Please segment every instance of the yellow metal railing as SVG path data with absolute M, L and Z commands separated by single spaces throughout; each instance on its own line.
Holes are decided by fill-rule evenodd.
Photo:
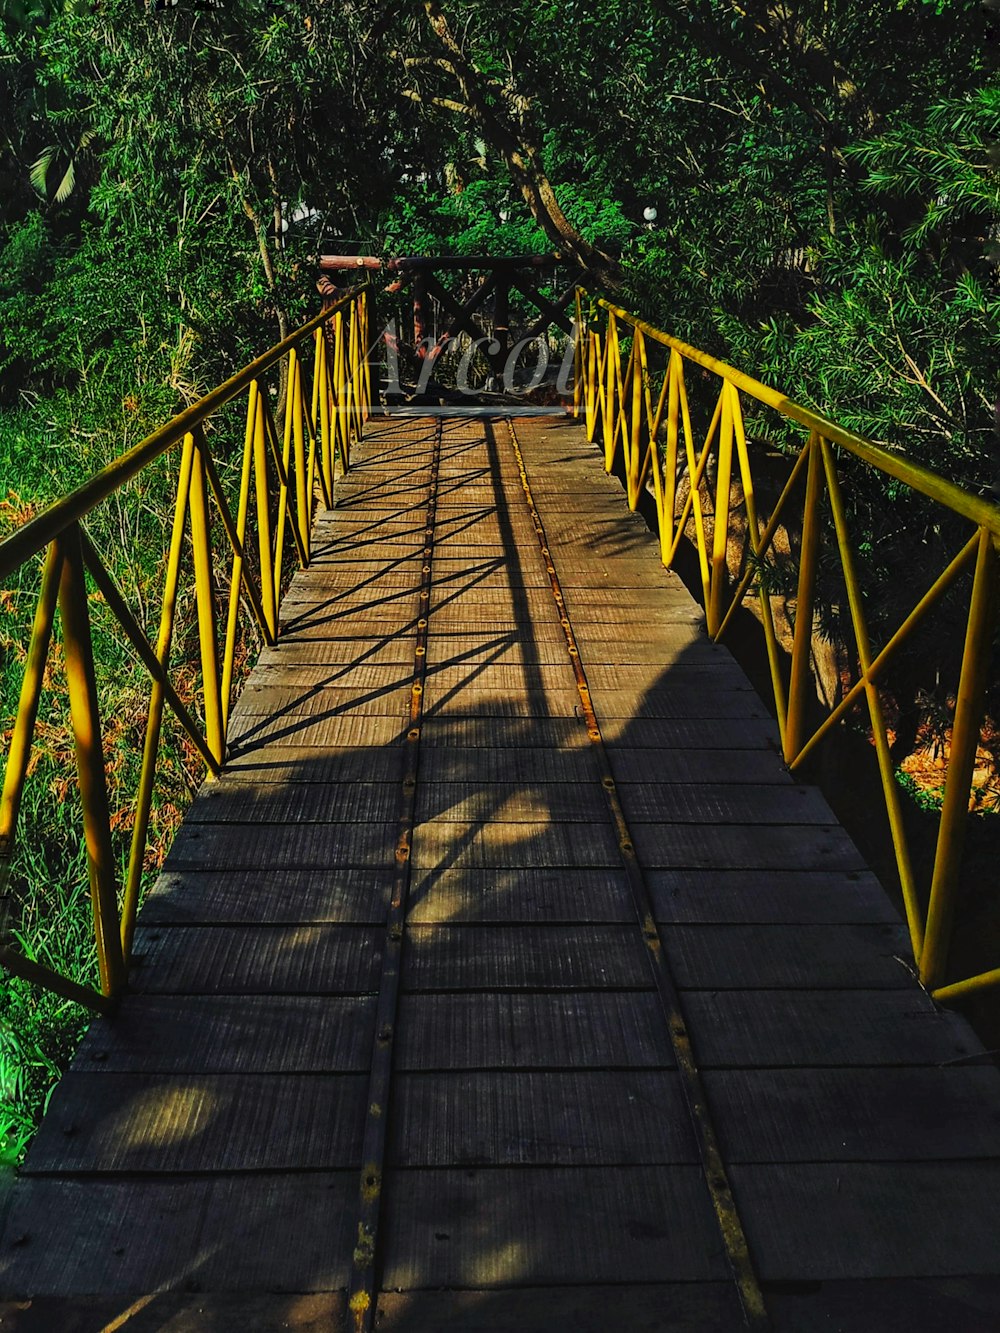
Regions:
M 981 733 L 998 600 L 997 548 L 1000 543 L 1000 509 L 906 457 L 886 450 L 709 355 L 657 329 L 627 311 L 578 290 L 573 413 L 585 420 L 588 437 L 603 446 L 605 469 L 610 472 L 620 457 L 631 509 L 650 488 L 655 501 L 662 561 L 671 567 L 686 533 L 693 529 L 709 635 L 720 640 L 748 596 L 758 599 L 785 762 L 794 771 L 856 703 L 867 704 L 912 947 L 922 982 L 938 1000 L 950 1000 L 1000 982 L 1000 968 L 946 983 L 946 974 L 973 771 Z M 969 569 L 974 571 L 945 788 L 926 911 L 916 882 L 877 678 L 946 591 Z M 878 651 L 872 647 L 833 445 L 952 511 L 974 527 L 967 541 Z M 809 717 L 815 696 L 810 661 L 824 503 L 829 508 L 855 642 L 860 677 L 821 724 L 810 732 Z M 758 514 L 751 455 L 744 424 L 743 399 L 756 400 L 804 428 L 802 447 L 765 524 Z M 760 575 L 795 491 L 802 493 L 796 612 L 787 680 L 769 595 Z M 685 379 L 689 365 L 710 373 L 719 386 L 707 433 L 696 442 Z M 728 569 L 732 519 L 740 508 L 747 546 L 738 576 Z M 650 365 L 650 343 L 666 349 L 667 364 L 656 392 Z M 734 480 L 743 494 L 734 500 Z
M 246 601 L 265 645 L 277 641 L 281 573 L 289 535 L 301 567 L 309 564 L 312 509 L 317 493 L 326 507 L 333 506 L 335 470 L 349 468 L 352 442 L 360 436 L 371 405 L 367 293 L 356 288 L 113 462 L 108 467 L 0 542 L 0 579 L 42 555 L 42 579 L 0 799 L 0 877 L 9 869 L 57 610 L 60 620 L 86 845 L 101 991 L 97 992 L 3 945 L 0 964 L 12 973 L 100 1011 L 107 1011 L 124 988 L 139 898 L 164 712 L 169 706 L 212 777 L 224 763 L 242 606 Z M 87 590 L 87 573 L 153 680 L 128 865 L 121 885 L 115 866 Z M 156 642 L 148 637 L 83 526 L 86 515 L 166 452 L 179 446 L 178 482 Z M 169 668 L 188 531 L 190 536 L 200 655 L 202 726 L 172 683 Z M 227 501 L 210 445 L 212 416 L 245 392 L 246 417 L 236 513 Z M 222 642 L 217 621 L 218 565 L 211 538 L 212 501 L 232 559 Z M 279 430 L 262 377 L 274 367 L 282 371 L 285 407 Z M 250 569 L 251 512 L 256 533 L 257 575 Z

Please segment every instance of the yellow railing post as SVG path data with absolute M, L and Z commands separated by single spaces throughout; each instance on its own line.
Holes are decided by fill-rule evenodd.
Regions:
M 333 422 L 334 456 L 333 462 L 335 471 L 338 449 L 342 476 L 347 474 L 349 464 L 349 434 L 344 321 L 342 313 L 338 311 L 334 317 L 333 366 L 332 380 L 331 411 Z
M 660 526 L 661 561 L 666 565 L 671 564 L 676 514 L 676 502 L 681 383 L 683 376 L 683 363 L 679 354 L 671 349 L 667 373 L 668 378 L 667 435 L 663 468 L 663 519 Z
M 190 491 L 191 536 L 195 577 L 206 735 L 210 751 L 219 763 L 223 762 L 225 751 L 225 734 L 218 663 L 216 616 L 212 553 L 203 440 L 195 436 Z M 261 420 L 259 403 L 257 421 Z
M 273 639 L 277 637 L 277 592 L 274 574 L 270 514 L 270 501 L 267 468 L 267 426 L 263 396 L 258 393 L 253 442 L 253 461 L 261 596 L 267 625 Z
M 923 950 L 919 957 L 921 982 L 931 990 L 941 984 L 948 955 L 972 778 L 979 741 L 993 634 L 997 615 L 997 558 L 991 533 L 981 528 L 954 720 L 950 755 L 936 851 Z
M 376 346 L 380 344 L 380 339 L 372 340 L 372 329 L 377 327 L 377 308 L 375 304 L 373 291 L 361 292 L 359 299 L 361 314 L 361 327 L 362 333 L 360 342 L 364 395 L 362 423 L 366 423 L 370 419 L 372 403 L 372 360 Z
M 809 688 L 811 677 L 810 660 L 813 625 L 813 603 L 820 542 L 820 504 L 822 493 L 822 464 L 817 434 L 812 433 L 806 447 L 808 457 L 795 618 L 784 751 L 785 762 L 790 763 L 801 749 L 805 736 L 805 724 L 810 693 Z
M 754 482 L 738 389 L 731 387 L 733 423 L 744 501 L 750 550 L 755 561 L 762 563 L 766 550 L 760 531 Z M 769 593 L 758 567 L 757 577 L 759 602 L 781 743 L 784 748 L 786 730 L 787 702 L 781 668 L 780 650 L 776 634 Z M 740 584 L 715 637 L 721 638 L 732 614 L 740 604 L 754 576 L 754 567 L 751 563 Z M 782 496 L 775 511 L 780 512 Z
M 71 717 L 76 753 L 101 988 L 105 996 L 114 997 L 124 988 L 126 977 L 118 914 L 116 880 L 97 689 L 82 547 L 77 523 L 66 528 L 58 540 L 63 555 L 59 600 Z
M 723 602 L 727 584 L 728 570 L 728 550 L 731 492 L 733 429 L 732 386 L 724 380 L 722 391 L 722 408 L 713 514 L 710 595 L 706 611 L 708 634 L 714 638 L 721 627 Z
M 630 359 L 631 389 L 630 398 L 631 414 L 629 423 L 627 484 L 627 496 L 629 508 L 634 511 L 638 505 L 639 499 L 641 465 L 640 454 L 642 435 L 643 380 L 642 374 L 643 356 L 643 340 L 641 331 L 634 331 Z
M 314 433 L 318 436 L 319 458 L 318 466 L 324 503 L 327 508 L 333 508 L 335 499 L 333 458 L 335 445 L 332 437 L 330 411 L 329 374 L 329 360 L 326 327 L 316 331 L 316 350 L 313 389 L 314 407 Z
M 304 410 L 301 360 L 295 357 L 295 374 L 292 399 L 293 411 L 293 445 L 295 480 L 296 518 L 301 548 L 304 554 L 303 564 L 308 565 L 310 558 L 311 526 L 311 509 L 307 487 L 308 480 L 303 426 Z
M 25 779 L 28 771 L 32 738 L 35 726 L 60 585 L 63 557 L 58 542 L 54 540 L 47 548 L 39 598 L 36 608 L 14 726 L 7 757 L 2 795 L 0 799 L 0 858 L 9 855 L 14 839 Z
M 613 465 L 617 437 L 618 421 L 617 385 L 620 378 L 620 353 L 615 316 L 609 312 L 605 337 L 605 392 L 603 406 L 603 435 L 605 472 L 611 473 Z
M 154 679 L 151 689 L 138 794 L 122 913 L 121 928 L 122 949 L 126 960 L 130 957 L 135 922 L 138 906 L 164 705 L 164 689 L 162 683 Z M 171 538 L 167 562 L 156 651 L 157 659 L 165 669 L 168 665 L 176 611 L 178 586 L 193 459 L 193 439 L 190 435 L 185 438 L 181 459 Z
M 600 397 L 599 383 L 600 369 L 600 352 L 597 331 L 588 330 L 586 354 L 587 360 L 587 372 L 585 378 L 585 410 L 587 439 L 590 443 L 595 443 Z
M 579 420 L 585 396 L 584 336 L 581 291 L 577 285 L 574 290 L 573 369 L 573 398 L 572 415 Z
M 855 639 L 858 659 L 863 678 L 882 785 L 914 956 L 919 957 L 923 942 L 923 925 L 905 832 L 899 787 L 896 782 L 884 717 L 877 686 L 871 677 L 872 657 L 860 586 L 856 573 L 844 505 L 832 449 L 827 441 L 820 438 L 820 446 Z

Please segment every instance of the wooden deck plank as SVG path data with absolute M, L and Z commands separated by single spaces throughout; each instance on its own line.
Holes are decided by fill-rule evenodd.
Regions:
M 168 870 L 307 869 L 366 867 L 383 870 L 392 863 L 395 841 L 395 822 L 378 824 L 280 825 L 262 828 L 254 824 L 228 824 L 208 827 L 194 823 L 183 826 L 165 863 Z
M 561 866 L 571 867 L 620 866 L 618 847 L 610 827 L 603 823 L 577 826 L 562 826 L 544 821 L 509 824 L 499 821 L 459 821 L 439 817 L 422 821 L 414 833 L 414 865 L 420 867 L 463 868 Z
M 268 926 L 191 926 L 141 927 L 136 931 L 135 964 L 131 977 L 131 986 L 140 993 L 181 994 L 359 994 L 376 990 L 381 940 L 378 930 L 362 926 L 320 925 Z
M 790 988 L 800 992 L 811 989 L 848 991 L 852 989 L 909 988 L 913 985 L 912 964 L 906 957 L 907 936 L 902 925 L 873 925 L 756 923 L 744 925 L 730 924 L 676 925 L 665 935 L 665 945 L 678 986 L 707 991 Z
M 551 927 L 540 925 L 411 925 L 404 961 L 403 985 L 409 991 L 454 991 L 463 992 L 538 989 L 554 990 L 645 989 L 651 984 L 643 943 L 633 923 L 626 925 L 563 925 Z
M 129 1333 L 243 1333 L 252 1328 L 280 1329 L 298 1333 L 329 1333 L 342 1328 L 346 1312 L 346 1300 L 341 1292 L 302 1293 L 238 1292 L 185 1292 L 149 1290 L 130 1300 L 106 1296 L 90 1297 L 36 1298 L 14 1303 L 0 1302 L 0 1326 L 8 1333 L 106 1333 L 125 1317 Z
M 645 876 L 652 896 L 657 920 L 667 923 L 728 922 L 767 922 L 785 924 L 832 922 L 899 924 L 899 915 L 880 884 L 871 872 L 846 871 L 713 869 L 655 870 Z
M 530 1286 L 547 1283 L 634 1282 L 653 1272 L 658 1278 L 708 1282 L 726 1276 L 726 1264 L 698 1167 L 549 1168 L 545 1169 L 394 1171 L 389 1173 L 385 1286 L 391 1288 Z
M 996 1237 L 1000 1232 L 1000 1161 L 983 1162 L 853 1163 L 732 1166 L 731 1174 L 761 1275 L 765 1280 L 786 1281 L 995 1274 L 997 1262 Z
M 611 1328 L 646 1330 L 657 1333 L 720 1333 L 738 1329 L 742 1316 L 732 1283 L 666 1283 L 657 1282 L 634 1286 L 594 1285 L 438 1291 L 423 1290 L 381 1294 L 378 1304 L 379 1329 L 387 1333 L 412 1333 L 416 1329 L 445 1333 L 604 1333 Z M 949 1327 L 969 1327 L 971 1333 L 994 1333 L 991 1327 L 960 1324 Z M 969 1306 L 955 1303 L 950 1310 L 972 1311 Z
M 977 1058 L 982 1049 L 966 1023 L 958 1015 L 937 1009 L 925 995 L 914 987 L 900 990 L 759 990 L 691 991 L 685 997 L 685 1006 L 701 1067 L 771 1068 L 922 1065 Z
M 390 891 L 389 876 L 361 868 L 331 867 L 320 870 L 231 869 L 211 871 L 167 871 L 159 876 L 143 907 L 143 925 L 296 923 L 383 924 Z
M 188 1076 L 81 1072 L 55 1095 L 32 1151 L 30 1174 L 154 1174 L 299 1171 L 359 1168 L 367 1079 L 362 1075 L 217 1074 Z
M 1000 1156 L 1000 1072 L 995 1068 L 954 1066 L 942 1068 L 878 1068 L 709 1071 L 705 1083 L 721 1129 L 726 1159 L 733 1163 L 858 1162 L 977 1159 Z
M 306 823 L 355 823 L 366 819 L 381 824 L 389 822 L 399 811 L 399 783 L 365 782 L 312 783 L 296 786 L 285 783 L 256 783 L 248 781 L 230 781 L 227 777 L 204 788 L 190 808 L 187 817 L 192 824 L 239 823 L 296 825 Z
M 536 867 L 496 870 L 416 868 L 411 886 L 409 920 L 415 924 L 566 923 L 634 922 L 635 913 L 623 872 L 613 869 L 548 869 Z
M 42 1291 L 51 1296 L 86 1296 L 110 1291 L 123 1295 L 186 1285 L 212 1290 L 329 1291 L 345 1284 L 351 1244 L 351 1203 L 357 1188 L 357 1172 L 340 1172 L 163 1179 L 67 1180 L 25 1178 L 14 1200 L 0 1254 L 0 1289 L 10 1290 L 12 1253 L 17 1265 L 16 1286 L 22 1295 Z M 52 1218 L 59 1218 L 58 1244 L 52 1245 Z
M 480 1069 L 669 1068 L 674 1064 L 665 1035 L 657 998 L 653 992 L 574 992 L 564 994 L 516 992 L 469 995 L 411 995 L 403 1009 L 398 1032 L 397 1066 L 400 1072 Z
M 697 1155 L 676 1071 L 616 1071 L 499 1073 L 495 1071 L 403 1075 L 399 1080 L 389 1163 L 395 1167 L 628 1165 L 697 1162 Z
M 709 868 L 863 870 L 866 864 L 855 846 L 838 825 L 777 826 L 726 824 L 666 824 L 637 822 L 632 829 L 632 837 L 642 862 L 651 868 L 670 868 L 674 867 Z
M 374 996 L 228 995 L 178 995 L 133 994 L 126 997 L 114 1023 L 93 1023 L 80 1046 L 76 1069 L 174 1075 L 219 1074 L 354 1073 L 367 1070 L 374 1032 L 375 1004 Z

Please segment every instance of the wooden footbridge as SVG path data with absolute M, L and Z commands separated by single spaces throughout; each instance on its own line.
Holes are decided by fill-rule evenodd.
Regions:
M 675 573 L 587 436 L 623 416 L 626 481 L 661 465 L 632 457 L 627 376 L 603 402 L 610 343 L 589 347 L 602 375 L 578 386 L 578 415 L 374 415 L 360 436 L 367 403 L 345 325 L 318 350 L 312 399 L 292 361 L 283 452 L 262 391 L 249 406 L 248 455 L 276 465 L 283 514 L 303 554 L 254 671 L 232 708 L 217 682 L 226 749 L 204 733 L 216 776 L 197 796 L 134 929 L 123 921 L 129 985 L 115 987 L 115 930 L 102 937 L 113 1015 L 94 1021 L 2 1209 L 0 1329 L 28 1330 L 390 1329 L 395 1333 L 595 1333 L 610 1330 L 995 1330 L 1000 1324 L 1000 1076 L 963 1018 L 937 1003 L 915 977 L 908 930 L 818 791 L 795 780 L 782 756 L 796 708 L 794 689 L 774 720 Z M 201 427 L 180 422 L 194 542 L 214 470 Z M 305 477 L 323 493 L 310 531 L 294 508 L 297 438 Z M 64 523 L 59 566 L 41 595 L 50 622 L 75 565 Z M 717 419 L 717 443 L 745 451 L 731 377 Z M 250 567 L 249 500 L 230 515 L 235 558 Z M 171 703 L 161 625 L 152 711 Z M 687 407 L 668 370 L 660 408 L 683 427 Z M 255 589 L 264 629 L 278 589 Z M 817 486 L 823 445 L 814 443 L 804 468 Z M 340 430 L 343 456 L 350 471 L 333 481 Z

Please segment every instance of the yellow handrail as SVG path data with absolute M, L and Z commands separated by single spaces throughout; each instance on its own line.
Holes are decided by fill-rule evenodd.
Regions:
M 594 306 L 581 288 L 576 295 L 577 335 L 573 413 L 585 421 L 588 437 L 603 447 L 605 469 L 610 472 L 621 454 L 629 506 L 635 510 L 644 489 L 653 491 L 663 565 L 672 566 L 688 527 L 693 528 L 708 629 L 714 640 L 722 637 L 747 597 L 755 592 L 762 622 L 783 754 L 788 767 L 795 770 L 862 694 L 867 704 L 914 958 L 922 981 L 937 999 L 953 999 L 1000 982 L 1000 968 L 957 981 L 945 981 L 973 769 L 983 721 L 985 693 L 1000 594 L 997 553 L 1000 542 L 1000 506 L 973 494 L 904 455 L 891 452 L 718 359 L 658 329 L 627 310 L 599 298 Z M 913 868 L 877 678 L 920 622 L 974 564 L 969 614 L 934 865 L 926 909 Z M 878 652 L 872 649 L 833 444 L 975 525 L 975 530 Z M 811 654 L 824 499 L 829 503 L 855 644 L 860 677 L 825 721 L 810 730 Z M 741 395 L 754 399 L 805 428 L 807 436 L 763 531 L 760 524 L 751 455 L 744 426 Z M 795 624 L 787 680 L 770 598 L 760 577 L 793 494 L 803 480 Z M 702 443 L 696 443 L 683 370 L 690 361 L 721 381 L 715 408 Z M 730 574 L 731 512 L 742 507 L 746 527 L 740 573 Z M 647 342 L 665 347 L 669 355 L 659 394 L 653 394 Z M 623 363 L 619 325 L 632 340 L 627 363 Z M 586 307 L 603 312 L 604 326 L 592 327 Z M 708 461 L 716 462 L 714 484 L 709 483 Z M 734 498 L 733 480 L 739 481 L 743 496 Z
M 324 505 L 333 506 L 336 463 L 346 473 L 353 444 L 371 411 L 367 291 L 356 287 L 0 543 L 0 577 L 45 551 L 43 575 L 0 798 L 0 888 L 10 865 L 57 609 L 60 617 L 77 761 L 101 989 L 99 993 L 1 944 L 0 966 L 68 998 L 107 1012 L 124 989 L 138 905 L 165 705 L 169 706 L 213 777 L 224 763 L 242 604 L 248 603 L 264 643 L 273 644 L 278 636 L 278 608 L 286 535 L 290 532 L 300 567 L 309 564 L 312 510 L 317 486 Z M 151 677 L 151 692 L 129 860 L 119 912 L 98 695 L 86 585 L 88 574 Z M 81 522 L 99 504 L 178 443 L 182 448 L 156 644 L 151 643 Z M 183 702 L 169 675 L 169 660 L 177 615 L 184 541 L 190 529 L 201 672 L 202 728 Z M 211 416 L 247 390 L 247 410 L 239 494 L 235 516 L 224 493 L 205 428 Z M 213 507 L 233 557 L 221 652 L 216 604 L 218 582 L 211 533 Z M 284 418 L 280 434 L 260 378 L 285 359 Z M 255 579 L 246 560 L 252 510 L 255 521 L 258 572 Z M 312 383 L 308 385 L 300 349 L 312 341 Z

